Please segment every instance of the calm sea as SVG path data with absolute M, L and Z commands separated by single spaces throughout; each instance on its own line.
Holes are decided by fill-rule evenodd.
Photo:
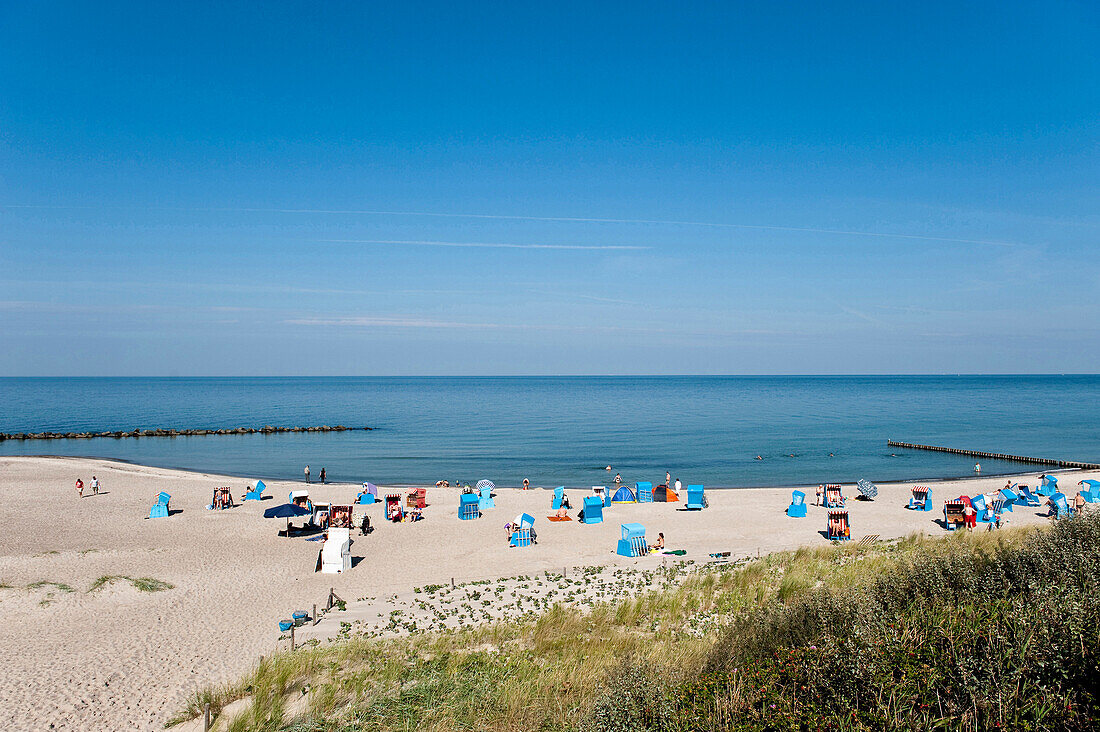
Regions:
M 375 427 L 373 431 L 343 433 L 1 442 L 0 454 L 44 454 L 110 457 L 154 465 L 272 478 L 298 478 L 307 462 L 315 474 L 324 466 L 331 480 L 403 483 L 489 479 L 501 485 L 517 485 L 527 476 L 535 486 L 606 484 L 609 464 L 627 480 L 662 482 L 666 469 L 684 481 L 719 487 L 808 484 L 856 480 L 930 479 L 973 475 L 973 458 L 887 448 L 886 439 L 1100 463 L 1100 376 L 936 377 L 558 377 L 384 378 L 0 378 L 0 432 L 114 430 L 324 424 Z M 983 474 L 1031 471 L 1021 464 L 983 461 Z

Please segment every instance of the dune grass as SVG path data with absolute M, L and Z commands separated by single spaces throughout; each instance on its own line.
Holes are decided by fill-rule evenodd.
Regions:
M 115 581 L 124 581 L 129 583 L 136 589 L 142 592 L 150 593 L 164 591 L 175 588 L 173 584 L 155 578 L 145 577 L 141 577 L 135 578 L 123 575 L 104 575 L 95 580 L 88 589 L 89 594 Z
M 248 706 L 227 728 L 239 732 L 246 730 L 454 730 L 575 729 L 594 724 L 593 710 L 614 690 L 612 680 L 624 677 L 624 658 L 628 669 L 646 668 L 645 678 L 664 678 L 666 687 L 686 686 L 707 674 L 714 665 L 716 643 L 728 641 L 727 630 L 746 618 L 770 609 L 791 607 L 824 588 L 843 593 L 868 587 L 878 577 L 905 563 L 958 555 L 989 557 L 1023 544 L 1030 532 L 1019 529 L 988 533 L 961 532 L 934 540 L 919 535 L 870 547 L 830 546 L 772 554 L 743 565 L 704 565 L 674 588 L 605 603 L 588 610 L 559 604 L 530 620 L 487 624 L 466 629 L 385 639 L 352 638 L 329 645 L 317 645 L 267 658 L 242 682 L 198 693 L 172 722 L 196 717 L 208 701 L 216 713 L 232 700 L 248 698 Z

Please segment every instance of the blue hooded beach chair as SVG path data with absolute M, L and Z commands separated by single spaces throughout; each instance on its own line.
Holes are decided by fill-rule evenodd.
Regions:
M 378 500 L 377 495 L 377 486 L 369 482 L 366 482 L 362 484 L 364 489 L 359 493 L 357 500 L 359 505 L 370 505 L 374 503 Z
M 691 510 L 701 510 L 707 507 L 707 500 L 705 494 L 705 489 L 703 485 L 697 484 L 692 484 L 687 486 L 687 498 L 685 508 Z
M 992 507 L 986 504 L 984 495 L 980 494 L 969 499 L 976 513 L 976 521 L 986 523 L 988 523 L 994 520 L 994 513 Z
M 171 496 L 165 492 L 162 492 L 157 496 L 156 501 L 150 510 L 149 518 L 165 518 L 169 516 L 169 507 Z
M 1037 507 L 1042 505 L 1040 498 L 1034 493 L 1033 493 L 1028 485 L 1017 485 L 1018 493 L 1019 496 L 1017 500 L 1018 505 Z
M 493 485 L 489 484 L 480 487 L 480 491 L 479 506 L 481 510 L 492 508 L 495 508 L 495 503 L 492 494 Z
M 460 520 L 470 520 L 480 518 L 480 503 L 478 495 L 474 493 L 464 493 L 460 495 L 460 502 L 458 512 Z
M 1091 503 L 1095 503 L 1100 502 L 1100 481 L 1088 479 L 1080 481 L 1079 485 L 1084 486 L 1080 492 L 1085 501 Z
M 510 546 L 519 547 L 523 547 L 530 546 L 534 540 L 534 530 L 533 532 L 534 517 L 528 514 L 522 514 L 520 518 L 519 527 L 514 526 L 510 541 Z
M 803 491 L 794 490 L 792 493 L 792 501 L 786 512 L 789 517 L 800 518 L 806 517 L 807 513 L 807 508 L 805 500 L 806 496 Z
M 262 496 L 263 492 L 266 488 L 266 486 L 262 480 L 258 480 L 253 490 L 246 491 L 243 500 L 262 500 Z
M 554 493 L 551 505 L 552 510 L 560 509 L 564 500 L 564 486 L 560 486 L 554 489 Z
M 584 497 L 583 508 L 583 523 L 588 524 L 597 524 L 603 522 L 603 500 L 598 494 Z
M 653 486 L 651 482 L 635 482 L 635 496 L 638 503 L 653 503 L 653 494 L 652 492 Z
M 1057 492 L 1058 492 L 1057 477 L 1049 475 L 1041 475 L 1042 483 L 1036 491 L 1040 496 L 1051 497 Z
M 1003 511 L 1008 512 L 1013 512 L 1013 506 L 1020 500 L 1018 494 L 1010 488 L 1000 489 L 1000 494 L 1003 500 Z
M 1070 516 L 1073 512 L 1064 494 L 1060 492 L 1056 492 L 1049 497 L 1054 509 L 1054 519 L 1061 519 Z
M 629 523 L 627 524 L 621 524 L 621 537 L 618 543 L 616 553 L 622 556 L 633 557 L 638 557 L 648 555 L 648 549 L 645 537 L 645 526 L 639 523 Z

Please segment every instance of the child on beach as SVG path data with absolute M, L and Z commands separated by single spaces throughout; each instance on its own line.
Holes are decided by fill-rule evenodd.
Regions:
M 78 478 L 75 485 L 78 492 L 79 497 L 81 498 L 83 497 L 84 483 L 82 479 Z

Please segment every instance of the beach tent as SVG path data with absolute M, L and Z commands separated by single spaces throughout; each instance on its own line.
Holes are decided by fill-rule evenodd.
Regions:
M 649 503 L 653 502 L 653 486 L 651 482 L 635 482 L 635 496 L 638 503 Z
M 1042 481 L 1041 486 L 1037 489 L 1037 493 L 1042 496 L 1049 497 L 1053 496 L 1054 493 L 1058 492 L 1058 480 L 1056 476 L 1044 475 L 1040 477 Z
M 629 523 L 625 524 L 621 524 L 621 537 L 618 543 L 616 553 L 622 556 L 633 557 L 645 556 L 648 552 L 645 536 L 645 526 L 639 523 Z
M 171 496 L 165 492 L 160 492 L 150 510 L 149 518 L 165 518 L 169 516 L 169 505 Z
M 678 502 L 679 499 L 675 491 L 667 486 L 662 484 L 653 489 L 654 502 Z
M 303 506 L 293 503 L 288 503 L 265 510 L 263 514 L 265 518 L 287 518 L 287 536 L 290 537 L 290 519 L 310 515 L 311 511 Z
M 850 529 L 848 521 L 849 517 L 848 511 L 841 511 L 836 510 L 828 512 L 827 538 L 834 541 L 843 541 L 850 540 Z
M 491 508 L 495 508 L 495 504 L 492 493 L 495 486 L 491 481 L 485 480 L 481 480 L 476 484 L 476 488 L 480 495 L 479 504 L 479 508 L 483 510 Z
M 328 574 L 337 574 L 351 569 L 350 541 L 350 530 L 346 528 L 330 528 L 327 539 L 322 546 L 321 553 L 321 572 Z
M 595 524 L 603 522 L 603 501 L 601 496 L 595 495 L 584 497 L 582 513 L 583 523 L 588 524 Z
M 931 489 L 921 486 L 917 486 L 912 489 L 912 495 L 908 505 L 909 510 L 930 511 L 932 506 L 931 501 L 932 494 Z
M 368 505 L 372 504 L 378 500 L 378 487 L 369 482 L 365 482 L 362 484 L 363 488 L 357 497 L 357 503 L 361 505 Z
M 691 510 L 701 510 L 707 507 L 707 500 L 705 494 L 705 490 L 703 485 L 695 484 L 687 485 L 687 500 L 684 508 Z
M 1080 493 L 1086 502 L 1093 503 L 1100 502 L 1100 481 L 1088 479 L 1079 482 L 1079 485 L 1084 486 Z
M 792 501 L 786 512 L 789 517 L 801 518 L 807 516 L 807 509 L 805 499 L 805 493 L 801 491 L 795 490 L 792 493 Z
M 635 503 L 636 499 L 634 494 L 629 487 L 624 484 L 620 486 L 613 496 L 612 502 L 617 504 L 626 503 Z
M 565 499 L 564 494 L 565 486 L 559 486 L 554 489 L 554 493 L 551 504 L 552 511 L 562 508 L 562 504 Z
M 480 518 L 480 502 L 477 493 L 464 493 L 460 495 L 460 501 L 458 513 L 461 520 L 470 520 Z
M 266 490 L 266 486 L 262 480 L 258 480 L 255 485 L 254 489 L 246 491 L 245 495 L 243 500 L 263 500 L 263 491 Z

